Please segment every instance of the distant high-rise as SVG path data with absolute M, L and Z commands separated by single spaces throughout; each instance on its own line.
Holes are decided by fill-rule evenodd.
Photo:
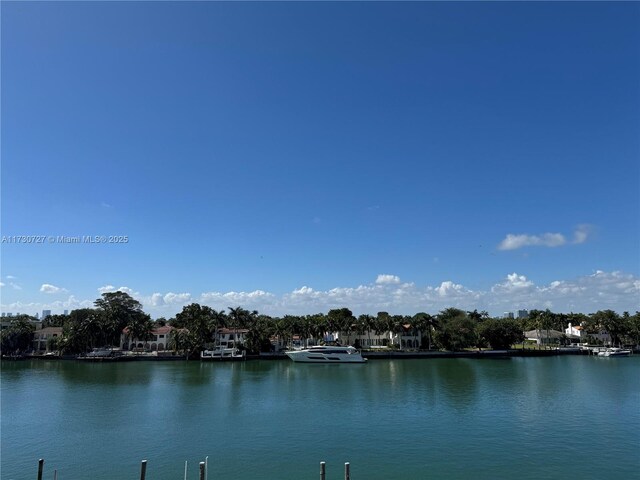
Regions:
M 517 318 L 521 319 L 525 319 L 528 318 L 529 315 L 528 310 L 518 310 L 517 314 Z
M 47 318 L 47 317 L 51 315 L 51 310 L 43 310 L 42 313 L 42 318 L 43 320 Z
M 7 317 L 6 312 L 2 312 L 1 315 L 1 317 L 6 317 L 6 315 Z
M 9 317 L 13 317 L 13 313 L 12 312 L 8 312 L 6 316 Z
M 38 319 L 39 319 L 39 313 L 36 312 L 35 314 L 35 318 Z
M 66 308 L 63 313 L 64 315 L 68 315 L 69 312 Z
M 504 312 L 503 317 L 507 319 L 513 319 L 514 317 L 514 316 L 513 312 Z

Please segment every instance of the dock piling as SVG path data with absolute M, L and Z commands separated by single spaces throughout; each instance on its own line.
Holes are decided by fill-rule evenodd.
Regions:
M 350 464 L 349 462 L 345 462 L 345 471 L 344 476 L 345 480 L 350 480 Z
M 320 462 L 320 480 L 325 480 L 326 474 L 326 466 L 325 462 Z
M 142 460 L 141 463 L 141 469 L 140 476 L 140 480 L 145 480 L 146 474 L 147 460 Z
M 199 465 L 200 471 L 199 476 L 199 480 L 205 480 L 205 462 L 200 462 Z
M 42 480 L 43 472 L 44 459 L 39 459 L 38 464 L 38 469 L 37 480 Z

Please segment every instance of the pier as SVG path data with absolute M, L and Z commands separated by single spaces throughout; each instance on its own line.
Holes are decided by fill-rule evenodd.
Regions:
M 198 480 L 209 480 L 208 473 L 208 457 L 206 457 L 204 461 L 199 462 L 198 467 Z M 147 460 L 141 460 L 139 480 L 147 480 Z M 43 480 L 45 459 L 38 459 L 37 480 Z M 320 464 L 320 471 L 319 476 L 320 480 L 328 480 L 327 473 L 326 462 L 322 461 Z M 351 480 L 351 471 L 350 462 L 344 462 L 344 480 Z M 184 480 L 187 480 L 188 476 L 188 462 L 185 460 L 184 473 Z M 56 468 L 53 473 L 53 479 L 57 480 L 58 472 Z M 212 476 L 211 480 L 215 480 Z

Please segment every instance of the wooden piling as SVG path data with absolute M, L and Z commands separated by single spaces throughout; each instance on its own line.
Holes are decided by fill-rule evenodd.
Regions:
M 39 459 L 38 464 L 38 469 L 37 480 L 42 480 L 43 472 L 44 459 Z
M 325 462 L 320 462 L 320 480 L 327 480 L 325 479 L 326 475 L 326 466 Z
M 205 480 L 205 462 L 200 462 L 199 465 L 200 469 L 199 480 Z
M 140 480 L 145 480 L 146 474 L 147 460 L 142 460 L 141 463 L 141 467 Z
M 344 476 L 345 480 L 350 480 L 350 464 L 351 463 L 347 462 L 345 464 L 345 472 Z
M 54 475 L 53 480 L 57 480 L 57 470 L 54 470 Z

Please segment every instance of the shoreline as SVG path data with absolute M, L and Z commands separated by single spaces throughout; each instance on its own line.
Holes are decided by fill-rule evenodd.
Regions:
M 547 357 L 569 355 L 579 355 L 588 356 L 589 351 L 561 350 L 511 349 L 507 350 L 450 351 L 391 351 L 387 352 L 373 351 L 363 351 L 362 356 L 368 360 L 409 359 L 467 358 L 474 359 L 502 359 L 524 357 Z M 22 357 L 3 357 L 2 361 L 14 361 L 34 359 L 39 360 L 55 360 L 74 361 L 93 363 L 104 363 L 150 361 L 164 362 L 169 361 L 203 361 L 199 359 L 188 359 L 183 356 L 175 355 L 128 355 L 116 357 L 79 357 L 75 355 L 52 356 L 48 355 L 26 355 Z M 276 360 L 290 360 L 285 354 L 268 353 L 246 356 L 246 361 L 263 360 L 271 361 Z

